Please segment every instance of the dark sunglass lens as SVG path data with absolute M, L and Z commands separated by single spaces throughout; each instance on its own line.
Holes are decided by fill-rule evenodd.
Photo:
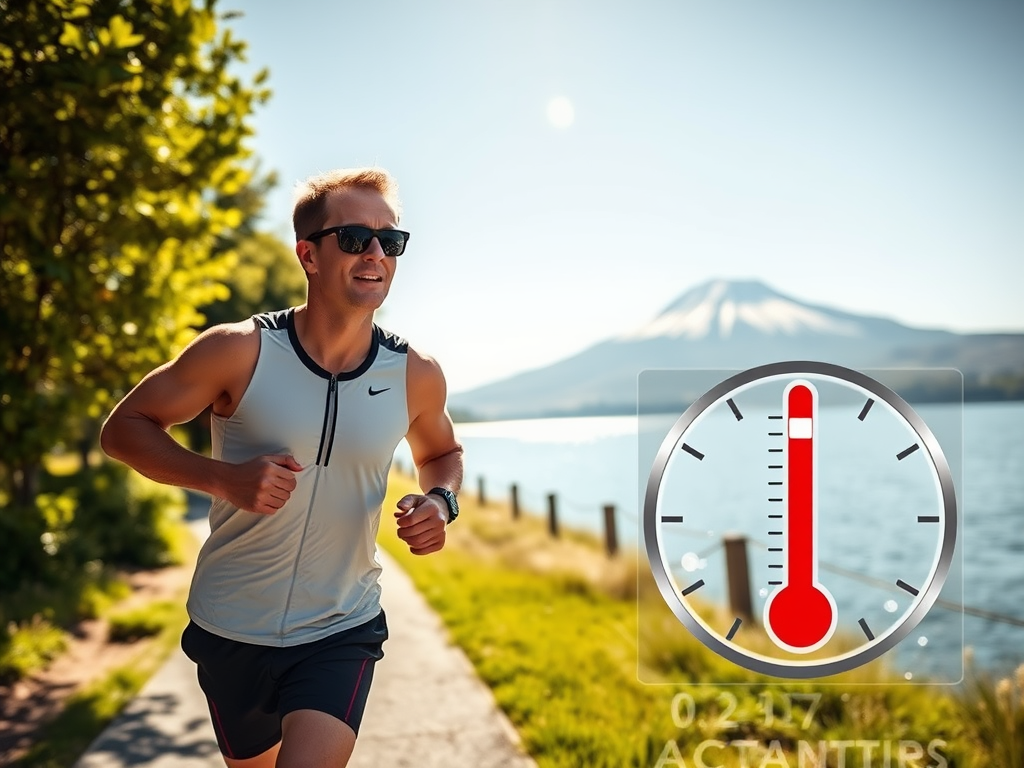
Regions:
M 383 252 L 388 256 L 398 256 L 403 252 L 405 245 L 405 236 L 401 232 L 395 231 L 384 231 L 379 233 L 379 239 Z
M 339 229 L 337 234 L 339 246 L 342 251 L 352 254 L 358 254 L 364 252 L 368 246 L 373 236 L 373 232 L 369 228 L 361 226 L 347 226 Z

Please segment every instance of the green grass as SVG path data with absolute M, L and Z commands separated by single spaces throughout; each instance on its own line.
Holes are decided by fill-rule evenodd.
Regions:
M 63 583 L 55 585 L 28 584 L 0 597 L 0 680 L 12 680 L 23 677 L 44 666 L 63 651 L 67 642 L 67 632 L 64 628 L 79 620 L 99 617 L 131 591 L 124 578 L 108 568 L 97 567 L 88 568 Z
M 13 764 L 18 768 L 66 768 L 74 763 L 91 742 L 136 694 L 148 678 L 150 671 L 130 666 L 126 666 L 113 672 L 101 681 L 74 695 L 69 699 L 60 715 L 44 728 L 43 737 L 20 759 Z
M 36 743 L 15 765 L 19 768 L 58 768 L 72 765 L 88 746 L 136 695 L 148 679 L 166 659 L 175 646 L 187 619 L 182 603 L 173 619 L 166 624 L 157 638 L 143 647 L 131 663 L 117 669 L 70 697 L 59 716 L 44 727 Z
M 66 702 L 59 715 L 40 729 L 34 745 L 15 765 L 21 768 L 52 768 L 71 766 L 88 746 L 135 695 L 178 645 L 181 632 L 188 621 L 185 605 L 185 587 L 174 600 L 154 602 L 131 610 L 116 612 L 116 601 L 130 591 L 124 581 L 99 582 L 107 586 L 96 594 L 85 591 L 87 601 L 99 615 L 109 617 L 111 639 L 119 642 L 143 637 L 131 662 L 110 672 L 73 694 Z M 183 522 L 173 534 L 185 562 L 193 562 L 199 547 Z M 75 589 L 76 596 L 83 590 Z
M 1019 725 L 1004 717 L 985 717 L 984 697 L 973 691 L 899 683 L 864 686 L 816 686 L 813 682 L 784 684 L 733 667 L 672 625 L 673 631 L 646 637 L 640 663 L 675 680 L 720 683 L 700 685 L 646 685 L 637 681 L 637 561 L 631 557 L 605 558 L 595 538 L 578 534 L 551 541 L 541 520 L 526 517 L 514 523 L 505 505 L 479 506 L 466 493 L 461 519 L 450 528 L 444 552 L 425 557 L 412 556 L 384 517 L 380 544 L 402 564 L 491 689 L 541 768 L 611 768 L 695 765 L 694 752 L 707 739 L 754 742 L 743 759 L 738 748 L 711 749 L 705 757 L 708 765 L 779 765 L 784 753 L 795 766 L 802 741 L 810 745 L 855 739 L 889 742 L 896 766 L 900 741 L 920 743 L 924 755 L 917 760 L 911 743 L 904 768 L 924 767 L 937 762 L 926 753 L 930 742 L 940 738 L 946 745 L 935 747 L 952 767 L 1013 766 L 1000 744 L 1020 745 Z M 1016 700 L 1006 694 L 1007 683 L 978 683 L 993 696 L 989 708 L 999 707 L 996 685 L 1021 719 L 1024 671 Z M 384 510 L 415 487 L 408 478 L 394 476 Z M 857 672 L 854 682 L 884 680 L 885 670 L 878 665 Z M 845 753 L 845 765 L 854 768 L 868 764 L 859 748 Z M 838 763 L 837 747 L 829 747 L 829 767 Z M 883 765 L 882 751 L 876 751 L 870 764 Z M 1002 735 L 984 731 L 983 726 L 1000 729 Z
M 117 620 L 124 626 L 136 630 L 141 627 L 152 628 L 158 622 L 160 627 L 153 637 L 140 645 L 139 651 L 132 662 L 114 670 L 70 697 L 59 715 L 42 728 L 36 743 L 15 765 L 19 768 L 65 768 L 73 764 L 88 746 L 136 695 L 152 674 L 160 667 L 177 645 L 187 619 L 183 594 L 180 600 L 155 603 L 151 606 L 120 615 Z

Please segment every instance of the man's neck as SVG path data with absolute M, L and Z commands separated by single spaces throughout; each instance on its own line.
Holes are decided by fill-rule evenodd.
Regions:
M 330 372 L 339 373 L 354 370 L 365 360 L 372 344 L 373 312 L 355 312 L 340 316 L 334 316 L 323 311 L 314 304 L 307 304 L 297 308 L 295 312 L 295 329 L 302 347 L 318 365 Z

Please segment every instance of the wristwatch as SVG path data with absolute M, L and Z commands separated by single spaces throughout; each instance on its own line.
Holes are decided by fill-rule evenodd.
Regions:
M 444 499 L 448 510 L 448 522 L 449 524 L 455 521 L 459 514 L 459 508 L 456 496 L 451 490 L 441 487 L 435 487 L 427 492 L 427 495 L 439 495 Z

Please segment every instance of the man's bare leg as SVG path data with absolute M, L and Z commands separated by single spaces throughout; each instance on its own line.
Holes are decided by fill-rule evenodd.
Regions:
M 228 768 L 275 768 L 278 756 L 281 746 L 281 742 L 278 743 L 263 753 L 255 757 L 246 759 L 235 759 L 222 756 Z
M 276 768 L 345 768 L 354 749 L 356 735 L 348 724 L 326 713 L 308 709 L 294 711 L 284 716 L 282 723 L 282 740 Z

